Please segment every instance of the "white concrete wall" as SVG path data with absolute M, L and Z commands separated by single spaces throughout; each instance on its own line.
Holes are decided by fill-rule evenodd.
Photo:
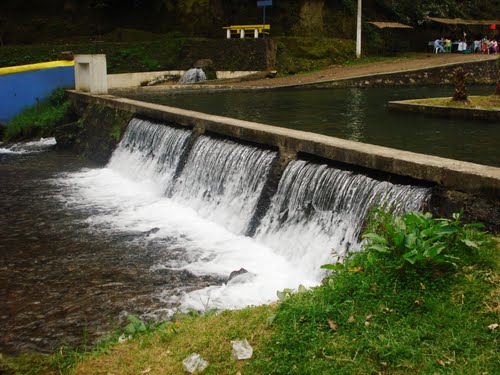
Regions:
M 171 70 L 169 71 L 143 72 L 135 73 L 111 74 L 107 75 L 107 84 L 109 89 L 138 87 L 141 86 L 141 82 L 150 81 L 165 75 L 178 75 L 180 76 L 185 73 L 185 70 Z M 226 79 L 237 78 L 257 73 L 259 71 L 217 71 L 217 79 Z
M 106 94 L 108 91 L 106 55 L 103 54 L 97 54 L 93 55 L 75 55 L 75 89 L 78 91 L 89 92 L 93 94 Z
M 217 74 L 217 79 L 227 79 L 238 78 L 254 74 L 259 73 L 259 71 L 219 71 L 215 74 Z
M 171 71 L 142 72 L 134 73 L 112 74 L 107 76 L 108 82 L 108 86 L 110 89 L 119 88 L 140 87 L 142 82 L 149 81 L 153 80 L 162 76 L 169 75 L 178 75 L 180 76 L 185 73 L 185 70 L 173 70 Z

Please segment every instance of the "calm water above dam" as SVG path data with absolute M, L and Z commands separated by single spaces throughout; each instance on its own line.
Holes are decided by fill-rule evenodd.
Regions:
M 388 112 L 386 105 L 388 101 L 432 97 L 450 96 L 451 87 L 394 87 L 396 88 L 340 89 L 292 89 L 273 91 L 243 92 L 223 92 L 191 94 L 157 95 L 152 93 L 146 94 L 126 94 L 129 97 L 197 111 L 329 135 L 346 139 L 385 146 L 400 149 L 489 165 L 500 166 L 500 124 L 475 121 L 452 120 L 426 117 L 420 115 Z M 495 88 L 486 86 L 469 86 L 469 94 L 474 95 L 491 94 Z

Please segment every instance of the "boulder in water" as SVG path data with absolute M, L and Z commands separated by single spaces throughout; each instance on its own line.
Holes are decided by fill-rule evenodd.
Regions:
M 231 272 L 229 277 L 228 280 L 229 281 L 238 276 L 249 272 L 246 269 L 242 268 L 239 269 L 241 270 L 233 271 Z
M 158 233 L 157 232 L 161 229 L 157 227 L 155 227 L 147 231 L 143 232 L 143 235 L 147 237 L 148 236 L 152 234 Z

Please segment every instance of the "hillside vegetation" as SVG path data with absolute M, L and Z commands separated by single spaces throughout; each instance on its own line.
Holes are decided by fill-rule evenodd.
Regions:
M 129 28 L 159 33 L 174 32 L 184 36 L 211 37 L 222 37 L 221 27 L 231 24 L 252 24 L 262 22 L 262 10 L 256 7 L 256 0 L 125 0 L 46 0 L 42 2 L 34 0 L 3 0 L 0 5 L 0 44 L 36 43 L 78 37 L 97 38 L 118 28 Z M 301 36 L 305 35 L 321 37 L 353 38 L 355 28 L 356 0 L 276 0 L 273 6 L 267 9 L 267 21 L 271 23 L 274 36 Z M 461 1 L 445 0 L 438 2 L 431 0 L 414 1 L 410 0 L 363 0 L 363 14 L 365 21 L 384 20 L 398 21 L 417 26 L 427 23 L 426 16 L 456 17 L 488 19 L 500 19 L 500 8 L 497 0 L 465 0 Z M 485 32 L 481 29 L 471 30 L 477 32 Z M 458 27 L 458 31 L 462 32 L 462 27 Z M 437 33 L 442 28 L 436 27 Z

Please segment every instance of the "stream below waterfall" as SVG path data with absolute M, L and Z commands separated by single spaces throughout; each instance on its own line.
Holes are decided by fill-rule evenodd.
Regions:
M 190 131 L 134 118 L 107 166 L 98 168 L 69 153 L 43 149 L 49 142 L 0 149 L 0 274 L 2 311 L 0 317 L 0 352 L 16 353 L 30 351 L 48 352 L 63 344 L 75 346 L 86 340 L 91 342 L 120 325 L 127 314 L 135 314 L 146 320 L 166 319 L 177 309 L 227 309 L 268 303 L 276 299 L 276 290 L 317 285 L 325 275 L 320 266 L 341 257 L 347 250 L 360 248 L 359 233 L 370 206 L 383 205 L 398 211 L 421 209 L 429 197 L 428 188 L 380 181 L 358 173 L 304 160 L 292 161 L 283 172 L 275 191 L 266 191 L 266 184 L 278 159 L 275 151 L 203 135 L 189 148 Z M 269 194 L 265 211 L 256 227 L 250 228 L 264 194 Z M 248 271 L 229 280 L 229 274 L 241 268 Z

